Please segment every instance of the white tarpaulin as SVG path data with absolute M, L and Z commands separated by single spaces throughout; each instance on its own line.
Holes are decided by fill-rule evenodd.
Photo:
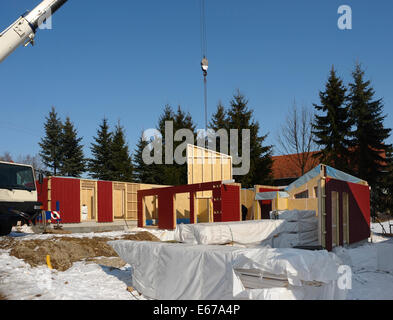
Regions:
M 207 300 L 248 299 L 252 298 L 263 299 L 300 299 L 316 297 L 320 299 L 336 299 L 345 297 L 345 291 L 338 290 L 336 283 L 339 276 L 338 269 L 340 263 L 335 255 L 326 251 L 311 251 L 290 249 L 253 248 L 247 249 L 230 246 L 213 246 L 148 242 L 140 242 L 121 240 L 108 242 L 123 260 L 132 266 L 132 285 L 137 291 L 150 298 L 164 300 Z M 281 279 L 285 278 L 289 282 L 287 287 L 250 289 L 245 286 L 234 271 L 239 269 L 244 270 L 257 270 L 270 275 L 276 275 Z
M 232 243 L 241 244 L 259 244 L 263 243 L 270 244 L 273 237 L 282 232 L 281 226 L 286 221 L 276 220 L 249 220 L 251 221 L 216 223 L 208 223 L 192 224 L 186 225 L 182 224 L 178 225 L 175 234 L 175 240 L 185 243 L 211 245 Z
M 299 233 L 283 233 L 279 235 L 273 239 L 273 245 L 271 245 L 275 248 L 291 248 L 297 246 L 316 246 L 319 244 L 318 239 L 318 232 L 319 231 L 315 230 L 311 231 Z
M 316 217 L 312 217 L 307 219 L 296 221 L 290 221 L 284 220 L 284 222 L 281 227 L 281 232 L 290 233 L 301 233 L 318 230 L 318 221 Z
M 307 219 L 312 217 L 316 217 L 316 213 L 315 211 L 305 210 L 286 210 L 284 211 L 274 211 L 270 212 L 270 215 L 271 219 L 275 219 L 275 213 L 277 219 L 281 219 L 289 221 L 297 221 Z
M 178 224 L 175 233 L 175 240 L 183 243 L 208 245 L 225 244 L 231 243 L 243 245 L 263 245 L 280 248 L 288 248 L 301 245 L 317 245 L 318 239 L 318 219 L 314 216 L 309 216 L 312 211 L 307 211 L 302 215 L 308 218 L 295 221 L 283 220 L 254 220 L 238 222 L 212 223 L 190 224 Z M 293 219 L 294 211 L 285 216 Z M 299 211 L 301 217 L 303 211 Z
M 255 197 L 255 200 L 273 200 L 279 198 L 288 198 L 290 197 L 288 193 L 286 192 L 278 191 L 274 191 L 276 192 L 267 192 L 257 193 Z

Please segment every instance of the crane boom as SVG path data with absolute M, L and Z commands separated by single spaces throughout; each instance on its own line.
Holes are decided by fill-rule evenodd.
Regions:
M 4 31 L 0 35 L 0 63 L 4 60 L 21 45 L 34 44 L 34 38 L 37 30 L 44 21 L 49 18 L 63 5 L 68 1 L 66 0 L 44 0 L 39 4 L 33 10 L 20 17 Z

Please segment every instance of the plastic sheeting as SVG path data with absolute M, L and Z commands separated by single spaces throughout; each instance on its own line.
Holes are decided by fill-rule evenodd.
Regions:
M 320 174 L 321 169 L 321 165 L 319 165 L 313 169 L 295 181 L 285 188 L 284 191 L 291 191 L 291 190 L 299 187 L 304 185 L 309 181 Z
M 297 246 L 315 246 L 319 245 L 318 232 L 318 219 L 315 211 L 286 210 L 286 211 L 270 212 L 271 218 L 276 217 L 285 221 L 278 236 L 274 238 L 272 245 L 275 248 L 291 248 Z
M 177 225 L 175 233 L 175 240 L 182 243 L 211 245 L 232 243 L 242 245 L 263 245 L 278 248 L 290 248 L 295 246 L 308 245 L 318 245 L 318 220 L 314 211 L 302 211 L 295 210 L 291 211 L 279 211 L 279 220 L 257 220 L 238 222 L 212 223 L 193 224 L 187 225 L 183 224 Z
M 358 183 L 362 181 L 362 180 L 358 178 L 341 171 L 331 167 L 327 166 L 326 167 L 326 174 L 327 176 L 338 180 L 345 181 L 353 183 Z
M 338 269 L 340 262 L 334 254 L 326 251 L 311 251 L 291 249 L 278 249 L 258 248 L 246 249 L 229 246 L 212 246 L 147 242 L 140 242 L 120 240 L 108 242 L 124 261 L 131 265 L 133 271 L 132 278 L 132 286 L 138 291 L 149 298 L 164 300 L 218 300 L 241 299 L 338 299 L 345 298 L 345 290 L 339 290 L 336 284 L 339 276 Z M 260 270 L 262 274 L 266 273 L 288 279 L 289 287 L 249 289 L 245 287 L 234 270 L 244 269 Z
M 304 185 L 309 181 L 320 174 L 322 165 L 319 165 L 292 183 L 283 190 L 287 191 L 291 191 L 291 190 L 299 187 Z M 358 178 L 341 171 L 336 169 L 329 166 L 325 166 L 326 168 L 326 174 L 327 176 L 338 180 L 345 181 L 353 183 L 358 183 L 362 181 L 362 180 Z
M 278 198 L 276 197 L 283 198 L 288 198 L 290 197 L 288 193 L 287 192 L 279 191 L 277 192 L 261 192 L 256 194 L 255 200 L 273 200 Z
M 284 221 L 281 228 L 282 232 L 289 233 L 301 233 L 305 232 L 318 230 L 318 220 L 314 217 L 308 219 L 296 221 Z
M 286 210 L 282 211 L 271 211 L 270 214 L 271 219 L 280 219 L 295 222 L 303 220 L 310 218 L 316 217 L 316 213 L 315 211 L 307 210 Z
M 186 225 L 177 225 L 175 233 L 175 240 L 185 243 L 209 245 L 233 243 L 245 245 L 254 244 L 271 244 L 272 238 L 282 232 L 282 225 L 285 221 L 277 220 L 255 220 L 250 221 L 217 223 L 206 223 Z
M 277 248 L 292 248 L 296 246 L 316 246 L 319 244 L 318 237 L 318 230 L 313 231 L 298 233 L 282 233 L 277 237 L 273 239 L 272 247 Z

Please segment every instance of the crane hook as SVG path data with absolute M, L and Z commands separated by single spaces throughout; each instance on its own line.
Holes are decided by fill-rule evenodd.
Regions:
M 208 66 L 208 59 L 205 57 L 202 59 L 201 66 L 204 76 L 205 77 L 207 76 Z

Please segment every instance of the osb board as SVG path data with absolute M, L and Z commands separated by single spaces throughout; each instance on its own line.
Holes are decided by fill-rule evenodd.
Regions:
M 87 220 L 90 221 L 94 221 L 96 218 L 96 209 L 95 202 L 94 189 L 82 189 L 81 192 L 81 209 L 83 205 L 86 205 L 88 209 L 88 215 Z
M 288 210 L 288 199 L 286 198 L 279 198 L 272 201 L 272 210 Z
M 158 198 L 155 196 L 148 196 L 144 198 L 144 206 L 145 206 L 144 210 L 146 219 L 149 220 L 154 219 L 158 219 Z
M 116 219 L 137 220 L 137 191 L 141 190 L 166 187 L 168 186 L 160 185 L 143 184 L 135 183 L 113 182 L 113 208 L 115 220 Z M 145 202 L 145 210 L 147 219 L 156 219 L 158 215 L 157 212 L 157 200 L 153 197 L 148 197 Z
M 318 198 L 309 198 L 307 199 L 288 199 L 288 210 L 313 210 L 317 212 L 318 212 Z
M 200 223 L 206 223 L 211 222 L 209 218 L 209 208 L 210 202 L 213 200 L 209 199 L 196 199 L 196 209 L 198 221 Z
M 114 187 L 113 194 L 113 202 L 114 218 L 117 219 L 123 219 L 125 218 L 126 208 L 126 193 L 125 189 L 115 189 Z
M 188 184 L 193 184 L 209 182 L 229 180 L 233 180 L 232 167 L 232 157 L 227 155 L 193 145 L 188 144 L 187 147 L 187 164 Z M 212 192 L 210 191 L 197 192 L 197 198 L 212 198 Z
M 88 214 L 87 221 L 96 221 L 97 219 L 97 210 L 98 206 L 97 191 L 97 182 L 94 180 L 80 180 L 80 197 L 81 195 L 80 202 L 80 206 L 81 222 L 82 220 L 82 206 L 85 204 L 88 208 Z
M 91 189 L 95 188 L 96 182 L 92 180 L 81 180 L 81 188 L 84 189 Z
M 126 216 L 127 220 L 137 220 L 137 192 L 139 188 L 138 184 L 131 183 L 127 183 L 126 186 L 127 194 L 126 192 L 127 209 Z
M 241 189 L 241 193 L 240 191 L 241 197 L 241 204 L 247 206 L 245 207 L 250 208 L 255 200 L 255 194 L 254 190 L 248 189 Z
M 309 181 L 305 184 L 301 186 L 291 190 L 288 192 L 290 196 L 290 199 L 294 199 L 296 194 L 300 193 L 304 191 L 308 190 L 309 194 L 309 198 L 316 198 L 319 196 L 316 194 L 316 190 L 315 187 L 319 186 L 318 185 L 318 183 L 321 178 L 319 175 Z
M 176 215 L 178 219 L 190 218 L 190 203 L 189 194 L 187 193 L 183 193 L 181 194 L 176 194 L 175 196 L 174 207 L 176 211 Z

